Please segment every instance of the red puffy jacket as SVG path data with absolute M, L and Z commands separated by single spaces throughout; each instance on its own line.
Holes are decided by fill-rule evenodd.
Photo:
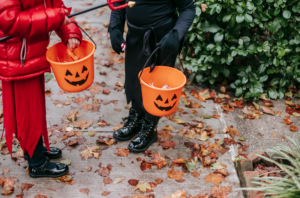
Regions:
M 56 30 L 56 32 L 64 44 L 67 44 L 68 38 L 75 38 L 82 39 L 82 35 L 80 29 L 74 24 L 63 25 L 65 17 L 65 10 L 66 8 L 62 0 L 0 0 L 0 38 L 4 37 L 9 35 L 14 38 L 0 43 L 0 79 L 6 81 L 25 79 L 50 71 L 50 66 L 45 56 L 49 42 L 49 32 Z

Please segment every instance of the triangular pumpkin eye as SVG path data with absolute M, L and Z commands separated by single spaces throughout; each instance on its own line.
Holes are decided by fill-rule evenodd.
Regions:
M 175 93 L 172 99 L 172 101 L 175 99 L 177 99 L 177 97 Z
M 87 71 L 87 68 L 84 66 L 83 65 L 82 73 L 84 73 L 84 71 Z
M 68 70 L 67 69 L 65 76 L 70 76 L 68 75 L 72 76 L 72 73 Z
M 160 95 L 155 99 L 158 100 L 163 101 L 161 96 Z

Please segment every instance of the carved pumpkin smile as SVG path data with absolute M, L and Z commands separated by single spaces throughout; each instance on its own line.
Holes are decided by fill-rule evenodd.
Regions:
M 66 78 L 65 77 L 66 82 L 67 82 L 72 85 L 75 86 L 80 86 L 84 84 L 87 80 L 89 76 L 89 73 L 86 67 L 84 65 L 81 72 L 82 76 L 84 73 L 88 73 L 87 74 L 83 79 L 79 80 L 78 78 L 80 78 L 80 76 L 78 72 L 76 72 L 75 78 L 73 80 L 67 76 L 73 76 L 73 75 L 68 69 L 66 72 L 65 76 L 69 78 L 68 79 Z
M 177 101 L 177 100 L 172 104 L 174 105 L 168 106 L 162 106 L 158 105 L 155 101 L 154 103 L 157 108 L 162 111 L 169 111 L 176 105 Z M 160 94 L 156 99 L 156 101 L 163 101 L 162 97 L 161 96 Z M 175 93 L 173 97 L 171 100 L 172 101 L 176 99 L 177 99 L 177 97 Z M 164 104 L 169 104 L 169 100 L 167 98 L 166 101 L 165 100 Z

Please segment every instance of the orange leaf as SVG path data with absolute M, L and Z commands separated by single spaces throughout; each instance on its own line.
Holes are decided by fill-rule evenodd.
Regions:
M 291 119 L 284 119 L 282 123 L 284 123 L 288 125 L 289 125 L 293 122 L 292 121 Z
M 117 147 L 117 153 L 115 153 L 117 156 L 124 157 L 128 156 L 129 152 L 130 152 L 128 148 L 122 149 L 121 149 Z
M 212 173 L 208 175 L 205 177 L 205 182 L 208 183 L 210 182 L 216 185 L 222 184 L 221 183 L 222 181 L 226 181 L 224 177 L 222 176 L 223 175 L 217 174 Z
M 291 125 L 289 129 L 294 132 L 297 132 L 298 130 L 298 129 L 295 125 Z
M 194 176 L 196 178 L 198 178 L 200 175 L 200 173 L 195 170 L 196 171 L 194 171 L 191 173 L 193 177 Z
M 149 163 L 157 165 L 158 170 L 159 169 L 165 166 L 167 163 L 164 157 L 162 157 L 160 153 L 153 153 L 154 157 L 155 158 L 152 158 L 149 162 Z
M 170 169 L 172 170 L 168 170 L 167 173 L 168 177 L 169 177 L 175 180 L 181 180 L 183 175 L 183 172 L 179 171 L 174 171 L 174 169 Z

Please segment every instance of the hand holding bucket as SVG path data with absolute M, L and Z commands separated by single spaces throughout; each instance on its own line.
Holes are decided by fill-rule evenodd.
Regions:
M 156 52 L 159 48 L 159 47 L 155 49 L 146 62 L 142 70 L 139 74 L 139 76 L 142 92 L 143 104 L 146 111 L 152 115 L 161 117 L 163 116 L 167 116 L 176 112 L 177 108 L 179 104 L 182 91 L 183 88 L 186 83 L 186 76 L 180 71 L 174 68 L 167 66 L 155 66 L 154 71 L 150 72 L 151 67 L 145 68 L 152 57 Z M 169 89 L 163 89 L 162 87 L 166 84 L 172 88 Z

